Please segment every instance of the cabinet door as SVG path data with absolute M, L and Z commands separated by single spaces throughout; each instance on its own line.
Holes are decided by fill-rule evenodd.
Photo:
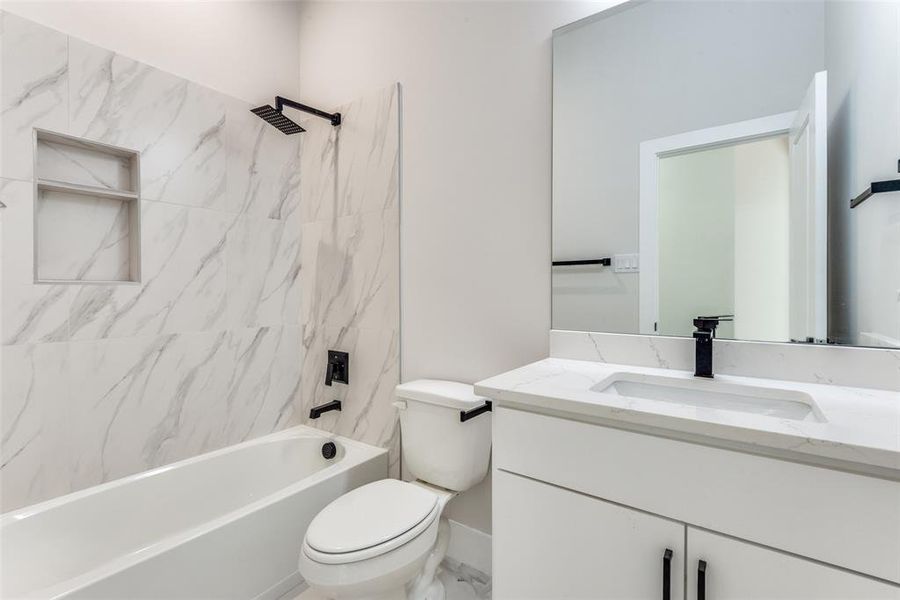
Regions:
M 673 550 L 668 561 L 670 600 L 683 600 L 685 526 L 682 524 L 495 469 L 493 479 L 493 597 L 499 600 L 550 599 L 566 599 L 655 600 L 664 598 L 665 550 Z
M 900 600 L 900 587 L 846 571 L 734 539 L 688 527 L 688 600 Z M 701 574 L 700 561 L 705 561 L 705 572 Z

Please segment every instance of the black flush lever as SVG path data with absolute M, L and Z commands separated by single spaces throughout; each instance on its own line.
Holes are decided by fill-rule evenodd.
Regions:
M 492 412 L 492 404 L 490 400 L 485 400 L 484 404 L 475 408 L 467 410 L 460 410 L 460 421 L 464 422 L 486 412 Z

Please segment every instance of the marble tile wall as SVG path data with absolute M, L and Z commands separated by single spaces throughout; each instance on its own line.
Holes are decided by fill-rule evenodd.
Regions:
M 338 227 L 316 229 L 300 206 L 301 136 L 285 136 L 250 113 L 247 104 L 117 54 L 0 11 L 1 92 L 0 97 L 0 199 L 7 206 L 2 215 L 2 375 L 0 411 L 0 512 L 12 509 L 271 432 L 298 422 L 304 352 L 339 341 L 354 348 L 391 346 L 396 336 L 383 339 L 355 321 L 334 320 L 307 330 L 302 321 L 301 251 L 303 230 L 323 241 L 323 257 L 315 274 L 335 291 L 352 290 L 364 302 L 384 308 L 383 297 L 377 293 L 378 276 L 358 273 L 370 265 L 363 260 L 346 263 L 346 284 L 328 282 L 329 259 L 341 261 L 341 252 L 327 244 L 352 244 L 370 250 L 380 242 L 369 239 L 367 213 L 348 211 Z M 34 284 L 33 128 L 41 128 L 141 151 L 142 284 Z M 393 428 L 381 421 L 369 423 L 357 410 L 358 424 L 341 423 L 341 432 Z M 379 373 L 365 372 L 366 360 L 359 360 L 358 380 L 379 381 Z M 348 314 L 357 308 L 320 298 Z M 346 190 L 349 200 L 369 199 Z
M 399 429 L 396 410 L 392 407 L 394 388 L 399 382 L 399 164 L 400 140 L 399 85 L 394 85 L 339 108 L 345 123 L 338 129 L 319 119 L 302 122 L 309 131 L 304 135 L 302 155 L 301 258 L 304 285 L 301 291 L 301 317 L 305 358 L 303 365 L 302 388 L 295 414 L 305 423 L 372 444 L 390 448 L 391 475 L 399 476 Z M 326 354 L 331 349 L 350 352 L 350 384 L 324 385 Z M 326 413 L 316 420 L 308 420 L 309 407 L 335 399 L 343 400 L 343 411 Z

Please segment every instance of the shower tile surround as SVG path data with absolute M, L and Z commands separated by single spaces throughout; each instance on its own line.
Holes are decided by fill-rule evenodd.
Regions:
M 399 85 L 395 85 L 338 109 L 344 120 L 339 129 L 318 118 L 300 122 L 306 130 L 301 162 L 303 200 L 300 211 L 304 284 L 301 291 L 301 320 L 304 324 L 303 346 L 305 354 L 300 396 L 302 422 L 362 441 L 389 448 L 390 475 L 399 476 L 399 426 L 396 411 L 392 405 L 394 390 L 400 378 L 399 241 Z M 323 385 L 328 349 L 350 352 L 349 384 Z M 342 411 L 324 413 L 318 420 L 308 421 L 309 408 L 335 399 L 342 400 Z
M 339 109 L 349 117 L 340 131 L 309 121 L 310 134 L 285 136 L 250 113 L 249 104 L 0 10 L 2 65 L 0 199 L 3 203 L 2 275 L 2 423 L 0 511 L 6 511 L 309 421 L 308 407 L 332 396 L 346 399 L 344 411 L 310 423 L 364 441 L 397 449 L 396 414 L 390 403 L 399 375 L 398 86 Z M 34 278 L 34 127 L 141 152 L 141 284 L 36 284 Z M 351 386 L 322 387 L 326 347 L 352 352 Z M 79 175 L 90 176 L 88 163 Z

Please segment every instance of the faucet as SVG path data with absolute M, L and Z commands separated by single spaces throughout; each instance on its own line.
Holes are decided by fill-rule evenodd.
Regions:
M 333 382 L 349 384 L 349 354 L 344 352 L 329 350 L 327 357 L 327 362 L 325 382 L 325 386 L 331 386 Z
M 334 400 L 327 403 L 317 406 L 311 408 L 309 415 L 309 419 L 318 419 L 323 413 L 335 410 L 340 412 L 342 409 L 342 402 L 339 400 Z
M 718 316 L 701 316 L 694 319 L 693 324 L 696 329 L 692 335 L 696 341 L 695 346 L 695 377 L 713 378 L 713 341 L 715 337 L 715 331 L 720 322 L 733 320 L 734 315 L 720 315 Z

